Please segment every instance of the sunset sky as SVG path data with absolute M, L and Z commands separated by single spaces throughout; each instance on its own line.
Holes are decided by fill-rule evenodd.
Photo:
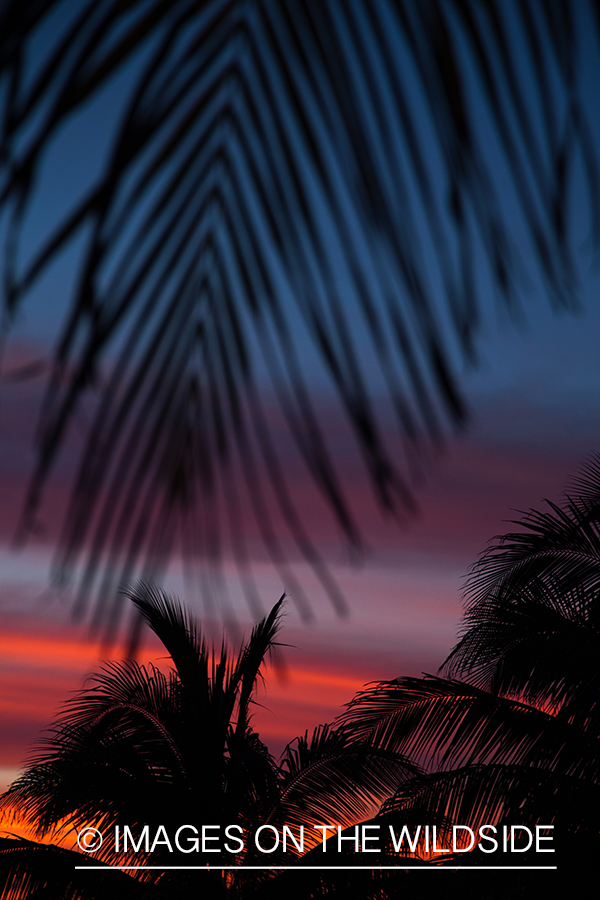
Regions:
M 492 536 L 510 528 L 506 521 L 546 498 L 557 500 L 582 459 L 598 448 L 600 417 L 600 359 L 597 350 L 600 325 L 596 278 L 588 278 L 586 302 L 579 316 L 553 315 L 541 305 L 530 314 L 530 327 L 518 328 L 504 320 L 482 341 L 481 364 L 465 377 L 472 421 L 465 432 L 449 440 L 446 451 L 430 464 L 426 481 L 417 492 L 421 512 L 404 526 L 386 523 L 373 507 L 365 484 L 355 484 L 355 496 L 362 505 L 361 522 L 371 551 L 361 566 L 350 566 L 335 535 L 323 535 L 320 519 L 315 519 L 315 534 L 327 538 L 331 566 L 349 602 L 349 615 L 341 619 L 334 613 L 305 563 L 295 566 L 317 615 L 309 626 L 302 623 L 290 599 L 280 640 L 287 644 L 280 673 L 269 670 L 267 692 L 260 695 L 255 721 L 263 739 L 277 752 L 295 735 L 333 718 L 360 687 L 369 681 L 436 670 L 456 639 L 460 619 L 463 576 Z M 77 690 L 105 653 L 88 627 L 71 622 L 68 598 L 47 592 L 51 542 L 42 531 L 18 551 L 10 546 L 31 456 L 31 431 L 38 388 L 35 381 L 4 385 L 2 401 L 2 496 L 1 600 L 2 736 L 1 775 L 5 785 L 13 778 L 43 728 L 51 722 L 62 702 Z M 258 562 L 256 575 L 266 609 L 278 596 L 283 586 L 267 564 Z M 33 322 L 29 338 L 25 319 L 18 339 L 28 360 L 45 351 Z M 201 612 L 197 597 L 190 598 L 176 560 L 164 584 Z M 53 483 L 41 519 L 51 535 L 53 511 L 61 507 L 60 483 Z M 231 576 L 231 599 L 241 627 L 250 628 L 248 608 Z M 140 659 L 160 657 L 160 649 L 146 638 Z M 223 626 L 213 623 L 213 634 Z
M 512 318 L 489 301 L 479 345 L 479 363 L 461 374 L 471 419 L 463 431 L 449 434 L 445 447 L 425 465 L 425 476 L 415 493 L 420 510 L 401 524 L 385 520 L 374 504 L 365 475 L 349 465 L 352 501 L 368 550 L 362 563 L 350 564 L 346 549 L 307 486 L 301 512 L 346 597 L 349 612 L 342 618 L 333 609 L 306 563 L 296 561 L 295 570 L 311 603 L 313 622 L 302 622 L 292 596 L 287 604 L 280 640 L 285 644 L 278 667 L 267 670 L 267 690 L 259 694 L 254 724 L 271 750 L 278 754 L 292 737 L 334 718 L 365 682 L 437 671 L 459 635 L 463 578 L 490 538 L 511 528 L 506 522 L 546 498 L 558 500 L 580 463 L 600 446 L 600 279 L 597 269 L 582 274 L 581 309 L 577 314 L 553 313 L 546 298 L 539 296 Z M 37 531 L 18 549 L 13 542 L 33 457 L 33 438 L 43 386 L 43 364 L 36 376 L 34 363 L 46 360 L 65 311 L 76 270 L 77 240 L 35 289 L 10 331 L 0 384 L 0 723 L 0 790 L 15 777 L 44 729 L 102 659 L 123 654 L 123 640 L 105 648 L 86 622 L 72 622 L 70 596 L 49 590 L 50 564 L 71 475 L 70 447 L 47 488 Z M 56 204 L 67 202 L 101 164 L 109 131 L 103 124 L 115 115 L 115 85 L 55 143 L 28 223 L 33 242 L 53 218 Z M 208 614 L 184 576 L 180 560 L 174 559 L 163 585 L 178 594 L 200 618 Z M 255 574 L 265 612 L 278 599 L 284 585 L 262 557 L 256 557 Z M 253 621 L 230 564 L 226 562 L 224 573 L 238 630 L 248 632 Z M 141 661 L 161 658 L 161 648 L 146 635 L 139 653 Z M 224 626 L 218 615 L 206 623 L 211 634 L 218 635 Z M 31 378 L 14 380 L 10 374 L 32 364 Z M 317 385 L 328 404 L 327 387 Z

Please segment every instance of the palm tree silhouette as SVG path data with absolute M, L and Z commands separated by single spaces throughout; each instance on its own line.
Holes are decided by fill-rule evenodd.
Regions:
M 414 768 L 397 754 L 375 751 L 365 744 L 324 726 L 288 745 L 278 765 L 251 726 L 251 705 L 266 653 L 274 646 L 283 597 L 235 655 L 224 643 L 219 650 L 209 646 L 177 600 L 150 586 L 141 585 L 128 592 L 143 617 L 167 649 L 174 668 L 169 673 L 132 661 L 109 663 L 91 679 L 91 685 L 67 703 L 67 709 L 23 775 L 13 783 L 3 798 L 6 808 L 15 807 L 41 838 L 93 826 L 102 832 L 105 840 L 93 860 L 109 864 L 167 866 L 259 866 L 259 871 L 216 871 L 200 874 L 207 896 L 242 895 L 273 875 L 265 867 L 295 858 L 299 852 L 293 842 L 284 857 L 281 851 L 265 856 L 252 841 L 259 825 L 291 828 L 298 840 L 300 826 L 308 826 L 304 853 L 318 840 L 312 824 L 324 821 L 346 825 L 366 817 Z M 73 866 L 87 859 L 68 850 L 5 842 L 0 851 L 6 871 L 5 891 L 15 890 L 26 870 L 30 889 L 43 887 L 101 897 L 111 888 L 106 875 L 96 889 L 90 883 L 96 873 L 73 873 Z M 155 889 L 185 892 L 192 884 L 197 891 L 199 872 L 138 872 L 151 898 Z M 174 836 L 181 826 L 188 826 L 183 838 L 193 840 L 192 827 L 212 826 L 209 835 L 219 837 L 219 853 L 213 853 L 214 842 L 206 852 L 177 852 Z M 154 849 L 116 846 L 114 828 L 128 826 L 137 843 L 147 825 L 151 844 L 161 825 L 172 844 L 158 842 Z M 224 829 L 235 825 L 229 839 Z M 137 882 L 132 888 L 145 897 Z
M 356 695 L 333 729 L 325 726 L 291 743 L 277 765 L 250 725 L 250 705 L 261 664 L 276 636 L 281 599 L 234 657 L 224 645 L 218 654 L 203 641 L 196 626 L 175 600 L 145 585 L 128 593 L 168 651 L 175 667 L 170 674 L 132 662 L 108 665 L 70 705 L 42 751 L 4 797 L 44 835 L 58 828 L 80 828 L 92 822 L 109 834 L 98 857 L 108 863 L 118 860 L 110 829 L 126 821 L 132 829 L 163 824 L 171 834 L 183 823 L 238 824 L 249 832 L 260 824 L 302 826 L 318 821 L 436 824 L 443 841 L 454 824 L 466 824 L 475 831 L 483 825 L 552 826 L 563 889 L 577 874 L 597 841 L 596 817 L 600 792 L 597 749 L 600 732 L 598 696 L 600 517 L 600 455 L 585 465 L 562 505 L 549 503 L 549 512 L 531 510 L 516 523 L 523 529 L 495 539 L 473 568 L 468 584 L 464 635 L 441 668 L 445 677 L 405 678 L 378 684 Z M 329 896 L 352 888 L 364 897 L 395 897 L 398 876 L 343 874 L 337 880 L 322 872 L 305 879 L 238 872 L 208 885 L 216 896 L 229 892 L 234 896 Z M 63 897 L 79 896 L 65 851 L 2 842 L 0 857 L 8 869 L 6 887 L 17 899 L 22 878 L 31 887 L 66 885 Z M 541 896 L 548 888 L 538 880 L 518 882 L 507 872 L 508 881 L 451 881 L 447 896 L 462 896 L 475 885 L 493 896 Z M 141 896 L 160 896 L 159 890 L 188 891 L 190 880 L 181 874 L 134 882 Z M 177 857 L 158 846 L 151 855 L 156 865 L 171 865 Z M 109 882 L 100 878 L 96 886 L 82 888 L 81 896 L 104 897 Z M 321 851 L 308 848 L 304 864 L 323 865 Z M 250 846 L 243 853 L 243 863 L 264 862 Z M 491 863 L 475 850 L 469 856 L 469 866 Z M 201 862 L 216 865 L 227 856 L 200 856 Z M 396 865 L 409 867 L 411 859 L 390 856 Z M 514 859 L 494 856 L 494 865 L 513 864 Z M 370 807 L 383 800 L 376 817 L 368 820 Z M 465 855 L 456 854 L 443 862 L 465 863 Z M 281 864 L 281 855 L 273 854 L 270 864 Z M 37 864 L 47 863 L 38 881 Z M 518 863 L 540 862 L 521 856 Z
M 5 216 L 4 299 L 7 320 L 74 236 L 83 240 L 80 272 L 66 323 L 47 367 L 50 376 L 38 432 L 38 459 L 25 505 L 22 532 L 32 527 L 52 467 L 81 403 L 91 413 L 56 563 L 56 579 L 78 573 L 80 613 L 95 596 L 97 624 L 118 615 L 104 600 L 141 565 L 154 578 L 175 544 L 213 564 L 233 554 L 254 610 L 259 602 L 249 571 L 249 540 L 258 536 L 304 614 L 309 607 L 288 563 L 281 530 L 296 543 L 338 608 L 344 603 L 301 516 L 289 467 L 290 443 L 352 547 L 361 548 L 360 528 L 334 450 L 337 417 L 322 414 L 303 347 L 310 345 L 336 395 L 382 510 L 395 513 L 411 506 L 413 477 L 452 423 L 461 424 L 466 413 L 456 372 L 463 359 L 474 359 L 478 329 L 491 304 L 481 299 L 493 292 L 511 309 L 538 289 L 560 307 L 576 305 L 582 221 L 590 226 L 592 248 L 598 247 L 600 213 L 594 81 L 598 73 L 598 19 L 595 4 L 413 0 L 210 0 L 81 0 L 77 2 L 6 0 L 0 13 L 0 75 L 3 85 L 1 208 Z M 47 153 L 65 125 L 113 83 L 115 105 L 126 96 L 103 171 L 52 219 L 45 238 L 27 231 L 27 215 Z M 388 428 L 393 420 L 406 450 L 400 454 Z
M 381 818 L 414 817 L 413 821 L 437 821 L 448 834 L 453 823 L 468 824 L 475 829 L 484 824 L 552 825 L 555 829 L 556 858 L 572 878 L 597 841 L 597 811 L 600 798 L 600 777 L 597 748 L 600 736 L 598 660 L 600 656 L 598 589 L 600 578 L 600 458 L 596 455 L 583 467 L 562 505 L 549 503 L 549 511 L 531 510 L 516 523 L 522 530 L 496 538 L 473 568 L 468 583 L 464 635 L 441 668 L 446 677 L 405 678 L 381 683 L 356 696 L 341 720 L 356 738 L 405 754 L 426 770 L 404 784 L 382 807 Z M 475 853 L 475 863 L 484 864 L 483 855 Z

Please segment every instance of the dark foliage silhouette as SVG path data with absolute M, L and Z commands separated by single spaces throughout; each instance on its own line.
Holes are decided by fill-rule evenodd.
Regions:
M 401 786 L 395 796 L 382 805 L 381 819 L 416 816 L 419 821 L 437 821 L 446 832 L 453 823 L 468 823 L 473 829 L 485 824 L 554 825 L 556 857 L 566 877 L 574 878 L 591 858 L 598 840 L 597 812 L 600 795 L 598 743 L 600 737 L 599 698 L 600 621 L 598 617 L 598 561 L 600 557 L 600 457 L 593 457 L 580 473 L 562 505 L 548 503 L 549 511 L 531 510 L 516 523 L 521 530 L 494 539 L 473 568 L 468 583 L 464 635 L 441 668 L 446 677 L 405 678 L 376 685 L 355 697 L 342 719 L 354 737 L 406 755 L 426 770 Z
M 290 744 L 277 764 L 251 726 L 251 705 L 262 664 L 275 639 L 283 597 L 236 654 L 224 644 L 218 651 L 205 643 L 197 627 L 174 598 L 143 584 L 129 593 L 147 623 L 162 641 L 175 667 L 169 673 L 131 661 L 108 664 L 91 679 L 90 686 L 67 703 L 65 712 L 23 775 L 9 789 L 3 798 L 5 808 L 15 808 L 40 837 L 51 837 L 92 825 L 103 832 L 105 840 L 93 863 L 165 866 L 275 865 L 284 858 L 280 852 L 264 857 L 249 838 L 260 824 L 296 829 L 308 824 L 307 852 L 316 839 L 312 824 L 324 820 L 346 825 L 365 818 L 414 768 L 397 755 L 378 751 L 324 726 Z M 58 848 L 4 841 L 0 854 L 8 896 L 31 896 L 19 892 L 23 870 L 29 872 L 30 890 L 54 889 L 55 896 L 103 896 L 109 881 L 101 879 L 94 895 L 95 873 L 73 873 L 73 865 L 87 861 L 85 855 Z M 148 853 L 115 847 L 114 827 L 127 824 L 137 839 L 146 825 L 153 836 L 162 825 L 172 841 L 181 825 L 205 825 L 240 826 L 247 842 L 243 853 L 179 853 L 160 843 Z M 206 896 L 248 896 L 272 873 L 259 871 L 213 872 L 200 874 Z M 188 896 L 187 891 L 198 888 L 198 872 L 147 872 L 138 873 L 148 894 L 135 882 L 136 896 Z
M 38 430 L 38 459 L 25 505 L 22 534 L 33 525 L 52 467 L 82 404 L 89 422 L 56 562 L 56 579 L 77 578 L 80 613 L 92 596 L 98 625 L 118 615 L 103 599 L 141 567 L 153 577 L 175 546 L 213 566 L 232 553 L 257 616 L 260 606 L 250 573 L 250 542 L 257 535 L 305 614 L 310 610 L 286 557 L 285 542 L 291 537 L 339 609 L 344 603 L 299 512 L 294 479 L 288 474 L 291 446 L 353 548 L 362 544 L 344 474 L 335 461 L 336 421 L 346 420 L 382 510 L 396 514 L 412 505 L 412 478 L 449 427 L 466 419 L 456 366 L 476 356 L 476 337 L 493 293 L 512 310 L 532 294 L 544 292 L 556 306 L 576 306 L 581 243 L 597 248 L 600 214 L 594 79 L 598 79 L 598 15 L 595 3 L 455 0 L 247 0 L 5 0 L 0 11 L 0 75 L 3 99 L 0 202 L 4 215 L 4 299 L 7 324 L 74 236 L 82 241 L 80 268 L 67 320 L 47 367 L 49 379 Z M 113 137 L 103 169 L 71 203 L 52 215 L 44 238 L 26 227 L 46 156 L 71 119 L 116 82 L 122 111 L 107 125 Z M 323 415 L 312 379 L 314 352 L 337 396 L 340 416 Z
M 139 882 L 126 874 L 112 870 L 94 872 L 91 878 L 82 876 L 74 870 L 74 864 L 79 861 L 73 852 L 50 844 L 39 843 L 13 838 L 0 837 L 0 887 L 2 900 L 41 900 L 45 897 L 50 897 L 54 900 L 131 900 L 164 900 L 164 893 L 153 886 Z

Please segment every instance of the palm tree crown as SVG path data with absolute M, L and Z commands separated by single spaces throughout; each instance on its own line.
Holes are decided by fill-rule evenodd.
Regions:
M 91 685 L 68 703 L 66 712 L 27 769 L 4 796 L 4 804 L 16 808 L 42 838 L 94 825 L 106 836 L 95 858 L 111 864 L 141 864 L 147 858 L 153 866 L 194 865 L 270 865 L 300 853 L 293 843 L 284 858 L 281 849 L 266 860 L 252 840 L 258 826 L 290 827 L 297 839 L 301 826 L 308 826 L 304 853 L 319 839 L 312 826 L 323 820 L 345 826 L 367 817 L 414 767 L 398 755 L 379 751 L 325 725 L 291 743 L 277 764 L 251 726 L 251 705 L 265 656 L 274 645 L 283 597 L 235 654 L 224 643 L 218 651 L 204 641 L 197 626 L 175 599 L 145 584 L 129 591 L 132 600 L 169 653 L 174 668 L 167 674 L 153 665 L 143 666 L 132 660 L 110 663 L 91 678 Z M 153 836 L 161 825 L 172 840 L 179 827 L 211 825 L 221 835 L 233 824 L 246 845 L 229 842 L 230 851 L 194 853 L 192 858 L 160 843 L 150 852 L 115 846 L 115 825 L 128 826 L 137 839 L 146 825 Z M 236 871 L 209 885 L 216 894 L 242 892 L 269 875 Z M 145 878 L 164 884 L 197 885 L 197 873 L 147 873 Z M 36 846 L 37 860 L 45 862 Z M 62 856 L 55 861 L 60 870 Z
M 382 808 L 382 817 L 415 816 L 418 821 L 436 820 L 444 827 L 463 822 L 476 828 L 486 823 L 519 823 L 531 826 L 542 822 L 555 826 L 558 858 L 565 865 L 586 859 L 597 839 L 597 811 L 600 798 L 600 772 L 597 748 L 600 737 L 598 661 L 600 657 L 599 583 L 600 539 L 600 458 L 594 457 L 582 470 L 562 505 L 550 503 L 548 512 L 532 510 L 516 523 L 523 529 L 495 539 L 472 569 L 467 588 L 465 633 L 442 667 L 445 677 L 405 678 L 379 684 L 357 695 L 341 719 L 355 737 L 407 755 L 426 772 L 402 784 L 398 792 Z

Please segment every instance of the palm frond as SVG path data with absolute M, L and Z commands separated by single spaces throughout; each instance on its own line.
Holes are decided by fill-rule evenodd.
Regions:
M 88 873 L 75 871 L 75 866 L 85 865 L 86 858 L 81 854 L 49 844 L 40 844 L 25 840 L 0 837 L 0 892 L 3 900 L 37 900 L 50 896 L 64 900 L 123 900 L 130 897 L 142 900 L 160 900 L 164 896 L 161 890 L 131 877 L 126 873 L 112 870 L 94 871 L 93 876 Z
M 551 769 L 559 766 L 562 771 L 594 779 L 599 774 L 593 749 L 595 737 L 560 715 L 555 716 L 509 698 L 492 695 L 469 684 L 429 676 L 423 679 L 405 678 L 392 682 L 382 682 L 356 695 L 338 721 L 340 727 L 355 739 L 390 752 L 400 753 L 424 768 L 450 769 L 468 764 L 529 764 Z
M 182 684 L 189 690 L 194 692 L 196 702 L 200 704 L 205 703 L 209 695 L 209 663 L 214 650 L 200 636 L 196 624 L 174 595 L 169 595 L 161 589 L 148 582 L 141 582 L 124 588 L 123 593 L 130 598 L 139 612 L 141 617 L 161 641 L 172 659 Z
M 6 1 L 0 14 L 0 70 L 5 98 L 0 147 L 6 166 L 0 197 L 6 217 L 5 307 L 10 318 L 74 235 L 85 235 L 80 270 L 67 322 L 57 344 L 38 432 L 38 459 L 25 505 L 23 530 L 31 524 L 75 412 L 84 401 L 92 414 L 56 561 L 57 579 L 78 573 L 81 611 L 95 593 L 97 624 L 117 616 L 101 599 L 142 567 L 152 577 L 175 547 L 216 564 L 233 554 L 252 603 L 258 602 L 250 575 L 250 539 L 257 535 L 305 614 L 309 610 L 286 558 L 285 543 L 291 537 L 339 609 L 344 602 L 302 520 L 289 470 L 290 444 L 350 543 L 360 547 L 360 531 L 335 454 L 329 416 L 321 415 L 303 346 L 311 346 L 336 394 L 382 510 L 396 512 L 413 504 L 411 474 L 449 426 L 466 420 L 457 377 L 460 357 L 472 358 L 489 290 L 514 307 L 522 293 L 524 271 L 559 306 L 576 304 L 580 228 L 569 211 L 581 183 L 590 202 L 584 214 L 597 247 L 600 215 L 597 140 L 584 84 L 599 70 L 593 4 L 534 6 L 528 3 L 386 0 L 356 2 L 193 0 L 97 0 L 75 3 Z M 105 168 L 23 258 L 27 216 L 46 152 L 69 118 L 113 80 L 118 78 L 128 99 L 113 130 Z M 25 54 L 41 34 L 48 49 L 36 65 Z M 405 449 L 404 464 L 387 425 L 393 417 Z
M 549 504 L 551 510 L 542 512 L 532 509 L 516 522 L 524 530 L 497 537 L 472 568 L 466 588 L 466 611 L 463 622 L 463 636 L 441 668 L 451 676 L 464 676 L 475 685 L 557 710 L 578 720 L 583 725 L 598 729 L 598 655 L 600 648 L 598 589 L 600 585 L 600 524 L 598 500 L 599 488 L 597 462 L 593 458 L 573 484 L 575 492 L 567 496 L 563 505 Z
M 100 858 L 110 860 L 114 851 L 112 830 L 115 822 L 144 823 L 172 817 L 175 796 L 181 812 L 185 809 L 190 756 L 201 758 L 200 752 L 190 754 L 181 717 L 186 710 L 176 686 L 155 669 L 148 669 L 129 663 L 108 665 L 94 677 L 94 685 L 68 702 L 66 712 L 50 731 L 30 760 L 27 769 L 10 787 L 3 797 L 3 805 L 15 808 L 43 836 L 89 825 L 105 828 L 108 836 L 100 852 Z
M 235 671 L 235 688 L 239 687 L 239 694 L 237 709 L 236 736 L 245 735 L 249 722 L 249 707 L 256 688 L 256 684 L 266 657 L 276 644 L 275 639 L 281 625 L 280 618 L 286 594 L 283 594 L 268 615 L 254 627 L 249 640 L 240 651 Z
M 518 598 L 518 592 L 532 583 L 543 583 L 548 578 L 551 588 L 560 588 L 566 596 L 573 590 L 578 591 L 565 605 L 571 616 L 580 615 L 595 623 L 597 616 L 596 605 L 597 589 L 600 583 L 600 519 L 594 494 L 598 495 L 599 485 L 597 479 L 586 478 L 584 468 L 581 478 L 574 483 L 583 493 L 567 497 L 561 506 L 546 500 L 549 511 L 530 510 L 514 523 L 523 530 L 496 537 L 473 567 L 466 590 L 468 609 L 476 609 L 478 604 L 503 593 L 511 594 L 514 603 Z M 554 598 L 558 599 L 558 590 L 554 590 Z M 585 605 L 579 610 L 578 601 Z
M 503 823 L 533 826 L 543 822 L 556 827 L 555 844 L 578 835 L 583 836 L 597 831 L 592 825 L 600 788 L 597 783 L 530 766 L 510 765 L 463 766 L 452 770 L 426 773 L 404 783 L 394 796 L 383 804 L 379 816 L 384 821 L 402 821 L 429 822 L 437 825 L 440 836 L 447 838 L 452 835 L 452 824 L 467 823 L 475 833 L 485 824 L 494 824 L 500 830 Z
M 415 773 L 416 767 L 411 761 L 397 753 L 390 753 L 367 742 L 354 741 L 347 734 L 325 726 L 318 726 L 309 741 L 308 732 L 287 746 L 281 760 L 282 777 L 281 792 L 276 805 L 270 814 L 269 821 L 296 826 L 313 826 L 315 822 L 334 823 L 344 827 L 370 817 L 384 798 L 390 795 L 403 780 Z
M 578 472 L 572 479 L 566 492 L 567 496 L 575 498 L 579 504 L 583 504 L 587 509 L 589 518 L 593 521 L 597 521 L 600 516 L 598 508 L 600 501 L 600 453 L 592 453 L 581 466 Z
M 465 617 L 464 635 L 441 669 L 449 676 L 465 675 L 472 684 L 497 694 L 512 696 L 534 705 L 578 719 L 581 723 L 598 729 L 598 672 L 597 661 L 600 650 L 600 634 L 591 626 L 585 610 L 591 604 L 584 588 L 566 593 L 560 585 L 551 585 L 549 579 L 521 587 L 508 586 L 499 594 L 471 609 Z

